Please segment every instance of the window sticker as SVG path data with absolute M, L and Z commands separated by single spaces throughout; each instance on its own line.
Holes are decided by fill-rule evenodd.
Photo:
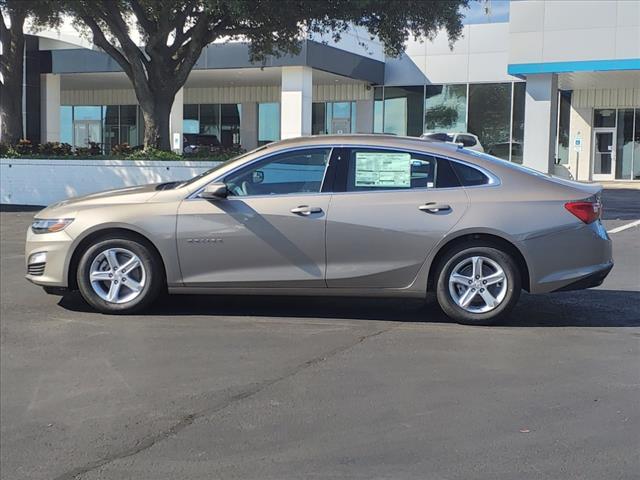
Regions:
M 411 154 L 407 153 L 379 152 L 356 152 L 355 165 L 355 187 L 405 188 L 410 188 L 411 184 Z

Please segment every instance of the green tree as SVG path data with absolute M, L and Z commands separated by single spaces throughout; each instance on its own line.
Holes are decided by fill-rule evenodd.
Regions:
M 336 40 L 352 26 L 364 27 L 372 36 L 377 36 L 384 44 L 389 55 L 399 55 L 409 35 L 431 37 L 443 27 L 452 40 L 459 36 L 462 26 L 460 9 L 470 0 L 322 0 L 69 0 L 65 2 L 66 11 L 85 26 L 94 43 L 117 62 L 131 81 L 145 120 L 144 146 L 169 149 L 169 115 L 176 93 L 182 87 L 203 49 L 211 42 L 222 39 L 244 39 L 250 43 L 252 61 L 261 62 L 269 55 L 279 55 L 298 51 L 306 32 L 326 33 Z M 134 33 L 140 37 L 143 45 L 135 44 Z
M 46 25 L 54 26 L 59 23 L 59 7 L 55 4 L 55 0 L 0 0 L 0 8 L 2 15 L 2 20 L 0 24 L 0 41 L 2 45 L 2 55 L 0 55 L 0 72 L 2 79 L 0 86 L 0 113 L 1 131 L 0 136 L 3 142 L 14 144 L 23 137 L 22 105 L 23 99 L 22 93 L 25 37 L 24 30 L 25 21 L 28 17 L 35 27 Z

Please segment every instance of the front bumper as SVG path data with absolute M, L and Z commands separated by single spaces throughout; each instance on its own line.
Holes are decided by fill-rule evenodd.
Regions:
M 34 234 L 29 227 L 27 234 L 25 249 L 25 269 L 26 273 L 25 278 L 31 282 L 38 285 L 48 287 L 68 287 L 68 282 L 67 274 L 69 259 L 73 239 L 64 231 L 54 233 Z M 33 254 L 46 252 L 46 261 L 43 266 L 39 263 L 35 269 L 33 264 L 29 269 L 29 260 Z

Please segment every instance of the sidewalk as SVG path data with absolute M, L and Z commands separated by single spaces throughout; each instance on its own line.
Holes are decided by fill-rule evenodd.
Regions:
M 606 189 L 633 189 L 640 190 L 640 181 L 602 181 L 593 183 L 598 183 L 602 185 Z

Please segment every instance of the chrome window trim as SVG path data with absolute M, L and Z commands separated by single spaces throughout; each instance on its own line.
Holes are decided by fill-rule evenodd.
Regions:
M 489 181 L 486 184 L 465 186 L 437 188 L 387 189 L 360 191 L 330 192 L 321 192 L 313 193 L 307 192 L 296 194 L 283 194 L 255 195 L 243 197 L 234 197 L 238 199 L 247 198 L 265 198 L 283 197 L 297 195 L 322 195 L 329 194 L 333 195 L 342 194 L 366 194 L 388 192 L 406 192 L 444 190 L 461 189 L 468 189 L 496 187 L 501 185 L 501 181 L 495 174 L 483 167 L 462 160 L 438 153 L 405 148 L 356 144 L 320 144 L 309 146 L 302 146 L 282 149 L 259 157 L 228 172 L 218 177 L 215 177 L 193 193 L 186 197 L 186 200 L 200 199 L 199 194 L 207 185 L 227 176 L 231 175 L 239 170 L 258 162 L 265 160 L 275 155 L 302 150 L 325 148 L 331 149 L 329 159 L 325 168 L 325 172 L 321 186 L 321 191 L 325 180 L 329 164 L 333 154 L 333 150 L 337 148 L 363 148 L 381 150 L 385 150 L 431 156 L 460 164 L 477 170 L 487 177 Z

